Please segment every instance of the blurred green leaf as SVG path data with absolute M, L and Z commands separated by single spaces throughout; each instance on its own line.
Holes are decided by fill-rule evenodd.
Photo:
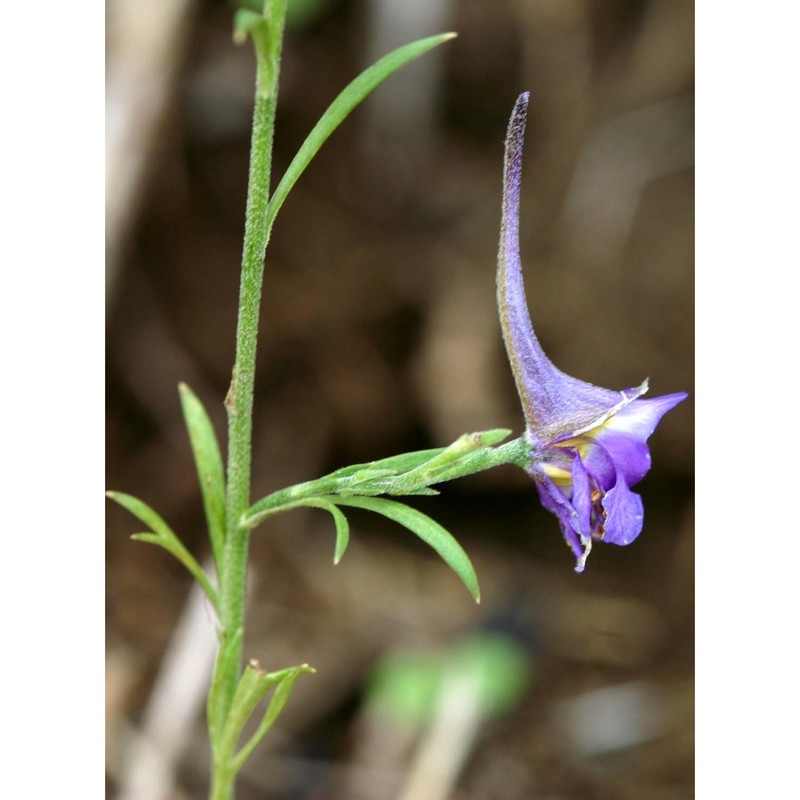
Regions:
M 286 12 L 285 7 L 287 0 L 267 0 L 261 3 L 256 3 L 240 0 L 234 5 L 240 5 L 233 17 L 233 39 L 236 44 L 243 44 L 249 37 L 252 41 L 256 53 L 257 65 L 256 89 L 260 97 L 265 98 L 276 93 L 277 88 L 276 84 L 279 67 L 279 57 L 280 47 L 276 44 L 281 41 Z
M 271 227 L 282 205 L 295 183 L 326 140 L 353 110 L 360 103 L 387 78 L 402 67 L 442 43 L 455 37 L 454 33 L 446 33 L 410 43 L 391 52 L 363 72 L 346 87 L 335 99 L 312 130 L 294 158 L 270 199 L 267 211 L 268 228 Z
M 384 656 L 372 672 L 368 688 L 368 703 L 393 720 L 403 724 L 418 727 L 427 723 L 432 716 L 441 686 L 443 669 L 441 653 L 433 651 L 397 651 Z
M 498 715 L 511 710 L 521 699 L 527 686 L 531 669 L 528 657 L 518 642 L 507 635 L 492 632 L 474 635 L 463 641 L 454 649 L 448 670 L 473 676 L 478 686 L 484 713 L 491 715 Z
M 474 443 L 476 447 L 495 446 L 504 440 L 512 433 L 512 429 L 493 429 L 466 435 L 474 438 Z
M 182 409 L 190 440 L 198 476 L 212 549 L 218 576 L 223 566 L 223 554 L 226 526 L 225 477 L 222 457 L 212 423 L 201 402 L 186 384 L 180 383 L 179 388 Z
M 476 602 L 480 602 L 480 591 L 477 576 L 469 557 L 454 537 L 444 528 L 428 516 L 417 510 L 399 502 L 375 497 L 337 497 L 324 498 L 337 504 L 365 509 L 382 515 L 406 527 L 435 550 L 463 582 L 472 595 Z
M 320 16 L 330 4 L 329 0 L 289 0 L 287 8 L 287 25 L 293 27 L 301 27 L 311 23 Z
M 369 703 L 381 709 L 384 713 L 406 725 L 420 726 L 428 724 L 436 710 L 441 695 L 453 681 L 467 681 L 473 690 L 483 713 L 488 716 L 496 716 L 509 711 L 522 699 L 529 680 L 531 669 L 528 656 L 518 642 L 506 635 L 493 632 L 481 632 L 455 642 L 444 650 L 434 651 L 399 651 L 386 655 L 374 670 L 368 689 Z
M 106 495 L 130 512 L 154 532 L 139 533 L 132 535 L 133 539 L 154 544 L 164 548 L 178 559 L 201 585 L 209 598 L 215 609 L 219 614 L 219 602 L 217 592 L 207 574 L 184 546 L 170 527 L 157 512 L 138 498 L 127 494 L 108 491 Z
M 238 44 L 243 44 L 247 39 L 255 31 L 264 24 L 264 18 L 262 13 L 258 10 L 246 8 L 240 8 L 235 12 L 233 22 L 233 34 L 234 42 Z

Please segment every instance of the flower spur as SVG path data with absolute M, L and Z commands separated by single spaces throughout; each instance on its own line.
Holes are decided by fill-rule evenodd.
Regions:
M 604 389 L 572 377 L 557 369 L 544 353 L 533 330 L 524 291 L 519 244 L 519 210 L 523 140 L 529 93 L 523 93 L 517 100 L 509 124 L 505 148 L 501 235 L 498 255 L 497 296 L 503 337 L 524 412 L 531 461 L 525 469 L 534 480 L 544 507 L 557 516 L 564 538 L 577 558 L 576 571 L 582 572 L 594 539 L 623 546 L 634 541 L 642 530 L 643 508 L 641 497 L 629 489 L 648 472 L 651 462 L 647 441 L 664 414 L 688 396 L 682 392 L 649 399 L 639 399 L 648 389 L 647 379 L 638 387 L 621 391 Z

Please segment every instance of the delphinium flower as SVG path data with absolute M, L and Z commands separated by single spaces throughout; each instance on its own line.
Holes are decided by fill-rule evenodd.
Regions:
M 526 302 L 519 251 L 519 211 L 523 139 L 529 94 L 519 96 L 511 117 L 506 140 L 501 231 L 498 260 L 497 295 L 503 336 L 524 412 L 531 460 L 526 470 L 534 480 L 544 507 L 557 516 L 564 538 L 577 558 L 576 571 L 583 571 L 593 540 L 626 546 L 639 536 L 643 523 L 643 504 L 640 496 L 629 489 L 644 477 L 652 464 L 647 441 L 663 415 L 688 396 L 682 392 L 649 399 L 639 399 L 648 389 L 647 379 L 639 387 L 618 391 L 607 390 L 567 375 L 554 366 L 543 351 L 533 329 Z

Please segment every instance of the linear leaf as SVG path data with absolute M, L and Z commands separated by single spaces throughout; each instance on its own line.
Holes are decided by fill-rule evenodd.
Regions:
M 201 585 L 215 609 L 219 612 L 219 601 L 217 592 L 207 574 L 160 515 L 148 505 L 136 497 L 127 494 L 116 492 L 106 492 L 107 496 L 125 508 L 153 531 L 134 534 L 132 539 L 161 546 L 178 559 Z
M 105 495 L 116 502 L 136 517 L 147 526 L 155 533 L 166 538 L 172 537 L 177 539 L 177 537 L 168 524 L 164 521 L 162 517 L 143 501 L 131 495 L 119 492 L 109 491 Z
M 291 189 L 305 169 L 327 139 L 352 111 L 361 102 L 389 76 L 414 59 L 422 55 L 438 45 L 455 37 L 454 33 L 447 33 L 412 42 L 391 52 L 363 72 L 346 87 L 335 99 L 312 130 L 297 153 L 270 199 L 267 211 L 268 228 L 271 227 L 277 214 Z
M 400 476 L 394 483 L 394 489 L 388 493 L 397 494 L 402 494 L 416 485 L 426 486 L 431 483 L 436 483 L 441 475 L 446 475 L 449 469 L 459 475 L 459 467 L 467 457 L 489 450 L 491 445 L 495 444 L 508 436 L 510 429 L 495 429 L 490 431 L 465 434 L 439 453 L 430 459 Z
M 186 384 L 180 383 L 179 388 L 182 409 L 190 440 L 198 476 L 213 554 L 218 575 L 220 575 L 223 564 L 223 553 L 225 534 L 225 480 L 222 456 L 212 423 L 200 400 Z
M 327 500 L 318 498 L 311 498 L 306 501 L 307 506 L 320 508 L 329 512 L 333 517 L 336 528 L 336 539 L 334 559 L 334 565 L 337 565 L 341 560 L 345 552 L 349 542 L 349 524 L 346 517 L 338 507 L 333 503 Z
M 267 679 L 279 678 L 279 682 L 265 712 L 258 729 L 232 760 L 234 771 L 238 771 L 269 730 L 284 709 L 289 699 L 296 680 L 302 674 L 315 673 L 314 669 L 306 664 L 279 672 L 264 675 L 265 685 Z
M 454 537 L 444 528 L 428 516 L 417 510 L 399 502 L 376 497 L 336 497 L 335 502 L 340 505 L 362 508 L 382 515 L 406 527 L 434 549 L 463 582 L 476 601 L 480 603 L 480 591 L 477 576 L 469 557 Z
M 220 739 L 219 752 L 225 758 L 230 760 L 243 729 L 253 712 L 268 692 L 282 681 L 291 670 L 287 670 L 274 673 L 266 673 L 256 661 L 251 661 L 245 668 L 236 688 Z
M 352 477 L 361 472 L 372 472 L 377 473 L 376 477 L 400 474 L 415 468 L 423 464 L 443 452 L 447 448 L 434 448 L 396 455 L 374 461 L 350 465 L 337 470 L 325 477 L 338 479 Z

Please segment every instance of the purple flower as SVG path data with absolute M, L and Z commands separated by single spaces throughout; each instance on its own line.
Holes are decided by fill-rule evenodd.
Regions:
M 646 380 L 639 387 L 620 391 L 607 390 L 569 376 L 555 367 L 542 350 L 534 332 L 527 307 L 519 251 L 519 209 L 523 139 L 529 94 L 519 96 L 511 117 L 506 140 L 502 220 L 498 260 L 497 293 L 503 336 L 524 411 L 531 461 L 526 470 L 535 481 L 543 506 L 557 515 L 564 537 L 577 558 L 576 571 L 582 572 L 594 539 L 626 546 L 642 532 L 643 508 L 641 497 L 629 489 L 649 471 L 651 461 L 647 440 L 664 414 L 688 396 L 682 392 L 651 399 L 639 399 L 649 387 Z

